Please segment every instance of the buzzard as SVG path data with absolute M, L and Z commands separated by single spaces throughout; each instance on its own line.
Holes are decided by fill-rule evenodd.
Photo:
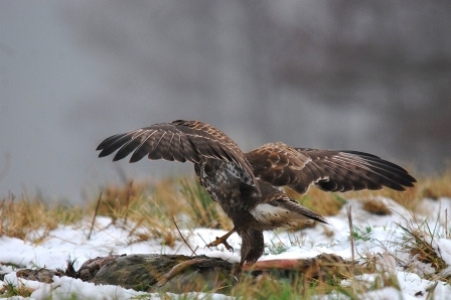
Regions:
M 160 159 L 183 162 L 189 161 L 194 163 L 195 172 L 200 182 L 214 201 L 218 202 L 229 218 L 233 221 L 234 229 L 214 242 L 209 246 L 223 243 L 227 246 L 226 240 L 235 230 L 242 239 L 240 267 L 245 263 L 254 263 L 263 254 L 264 248 L 263 231 L 297 224 L 301 220 L 312 220 L 327 223 L 322 216 L 304 207 L 287 195 L 281 187 L 286 186 L 301 194 L 306 192 L 312 184 L 324 191 L 341 192 L 366 189 L 375 190 L 385 186 L 402 192 L 407 187 L 412 187 L 415 180 L 406 170 L 395 164 L 368 153 L 353 151 L 324 150 L 292 147 L 281 142 L 266 144 L 245 154 L 227 135 L 215 128 L 199 121 L 176 120 L 171 123 L 160 123 L 126 133 L 114 135 L 104 140 L 97 148 L 100 152 L 99 157 L 107 156 L 118 150 L 114 157 L 113 162 L 122 159 L 132 153 L 130 162 L 136 162 L 146 156 L 152 160 Z

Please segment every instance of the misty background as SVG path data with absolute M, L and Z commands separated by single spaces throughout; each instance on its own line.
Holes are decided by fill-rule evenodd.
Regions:
M 78 202 L 95 195 L 99 187 L 122 182 L 121 169 L 129 179 L 161 178 L 173 174 L 192 174 L 193 165 L 161 161 L 111 162 L 112 157 L 98 159 L 95 148 L 106 137 L 153 124 L 178 119 L 197 119 L 211 124 L 228 134 L 246 152 L 267 142 L 283 141 L 293 146 L 366 151 L 393 161 L 413 171 L 415 176 L 440 173 L 444 170 L 451 151 L 451 1 L 360 1 L 354 0 L 214 1 L 30 1 L 2 0 L 0 13 L 0 200 L 9 194 L 39 196 L 48 200 Z

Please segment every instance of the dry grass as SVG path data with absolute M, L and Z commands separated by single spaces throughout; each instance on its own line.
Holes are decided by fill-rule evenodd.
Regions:
M 144 206 L 149 205 L 152 210 L 151 214 L 174 216 L 185 214 L 192 215 L 196 217 L 204 218 L 203 222 L 207 225 L 212 224 L 215 226 L 213 221 L 208 220 L 213 219 L 219 213 L 208 210 L 217 210 L 217 205 L 210 198 L 204 189 L 198 184 L 196 180 L 185 178 L 177 179 L 171 178 L 153 182 L 130 182 L 122 186 L 108 186 L 102 192 L 103 196 L 99 211 L 99 215 L 109 216 L 115 219 L 128 217 L 129 211 L 135 209 L 140 209 Z M 95 201 L 92 201 L 91 210 L 95 205 Z
M 378 190 L 370 190 L 354 191 L 348 192 L 341 194 L 345 197 L 349 199 L 358 199 L 367 200 L 374 199 L 378 197 L 382 197 L 389 198 L 393 200 L 403 206 L 409 210 L 414 210 L 422 199 L 420 193 L 420 187 L 424 183 L 420 182 L 421 183 L 416 183 L 414 187 L 408 188 L 404 191 L 396 191 L 391 189 L 385 188 Z
M 26 240 L 33 234 L 34 238 L 33 242 L 37 242 L 46 237 L 51 230 L 55 229 L 58 225 L 71 224 L 77 222 L 82 218 L 83 212 L 79 207 L 70 207 L 58 205 L 49 205 L 38 198 L 30 200 L 24 198 L 16 199 L 14 195 L 9 195 L 7 198 L 0 200 L 0 236 L 5 235 L 11 237 L 15 237 Z
M 289 273 L 288 270 L 284 275 L 288 277 L 281 282 L 277 277 L 277 271 L 255 278 L 249 278 L 240 282 L 232 291 L 232 295 L 249 299 L 310 299 L 315 296 L 327 295 L 333 293 L 332 299 L 361 299 L 362 293 L 381 289 L 389 286 L 400 289 L 396 275 L 390 271 L 375 265 L 380 263 L 354 265 L 336 256 L 332 255 L 324 255 L 318 262 L 306 268 L 301 268 L 300 272 Z M 365 273 L 378 274 L 373 282 L 369 282 L 360 280 L 354 277 Z M 348 284 L 343 285 L 343 280 L 348 280 Z M 381 271 L 376 271 L 377 267 Z
M 11 297 L 18 296 L 26 298 L 31 296 L 33 290 L 24 286 L 19 287 L 15 286 L 12 284 L 7 284 L 0 289 L 0 298 L 7 298 Z
M 447 275 L 445 277 L 440 274 L 448 267 L 447 263 L 442 258 L 439 249 L 435 249 L 434 244 L 434 240 L 440 238 L 445 238 L 449 239 L 450 237 L 447 232 L 441 234 L 438 232 L 436 226 L 434 229 L 430 228 L 428 223 L 424 223 L 419 226 L 410 225 L 406 226 L 399 225 L 401 229 L 405 232 L 405 235 L 402 247 L 406 252 L 410 253 L 411 258 L 422 263 L 429 265 L 434 268 L 435 272 L 423 274 L 424 278 L 433 281 L 440 280 L 451 283 L 451 277 Z M 405 269 L 416 268 L 413 266 L 405 265 Z
M 232 223 L 217 203 L 212 200 L 204 188 L 199 184 L 197 180 L 187 179 L 181 180 L 181 192 L 186 201 L 187 209 L 190 219 L 194 221 L 194 227 L 204 227 L 220 229 L 232 229 L 233 227 Z
M 325 295 L 330 293 L 333 291 L 337 291 L 341 294 L 348 294 L 349 293 L 348 289 L 340 286 L 341 280 L 337 277 L 331 277 L 315 279 L 297 272 L 297 274 L 282 282 L 270 274 L 261 276 L 256 278 L 248 278 L 241 281 L 231 291 L 231 296 L 241 297 L 245 299 L 309 299 L 314 295 Z M 347 291 L 344 293 L 341 290 Z M 358 299 L 356 296 L 354 299 Z
M 386 215 L 390 215 L 392 212 L 387 206 L 384 202 L 379 199 L 367 199 L 363 200 L 363 209 L 368 212 L 374 214 L 382 216 Z
M 421 188 L 421 198 L 430 198 L 436 200 L 440 198 L 440 197 L 444 197 L 451 198 L 451 168 L 448 169 L 442 173 L 442 174 L 424 179 L 420 182 L 422 183 Z
M 147 233 L 140 232 L 138 236 L 134 236 L 132 240 L 144 240 L 156 237 L 162 238 L 167 245 L 172 245 L 175 237 L 168 233 L 175 229 L 172 219 L 181 220 L 179 226 L 183 228 L 190 227 L 204 227 L 230 229 L 232 224 L 222 211 L 218 204 L 213 201 L 195 179 L 189 178 L 171 178 L 154 182 L 130 182 L 122 186 L 109 186 L 103 189 L 98 215 L 109 216 L 115 223 L 118 219 L 123 220 L 126 226 L 128 221 L 149 228 Z M 451 197 L 451 171 L 447 171 L 439 176 L 419 180 L 414 188 L 409 188 L 404 193 L 386 189 L 375 191 L 363 191 L 343 193 L 326 193 L 312 186 L 306 195 L 299 195 L 290 190 L 286 190 L 288 194 L 305 206 L 324 216 L 336 215 L 346 202 L 345 198 L 352 198 L 363 199 L 365 210 L 378 214 L 390 214 L 389 209 L 384 206 L 382 202 L 373 201 L 377 196 L 390 197 L 413 212 L 421 199 L 426 196 L 435 199 L 442 197 Z M 44 238 L 46 234 L 60 224 L 69 224 L 77 222 L 83 218 L 93 216 L 98 196 L 94 197 L 85 208 L 56 205 L 49 205 L 40 199 L 28 199 L 24 198 L 16 199 L 12 194 L 0 201 L 0 235 L 4 235 L 26 239 L 31 232 L 38 233 L 38 237 Z
M 180 209 L 185 207 L 183 201 L 178 200 L 179 196 L 177 192 L 177 179 L 166 179 L 156 182 L 135 182 L 131 181 L 122 186 L 108 186 L 102 193 L 102 197 L 99 209 L 99 215 L 111 217 L 113 220 L 122 219 L 134 219 L 135 217 L 142 218 L 133 213 L 143 208 L 150 210 L 152 215 L 175 215 L 181 212 Z M 96 201 L 91 201 L 91 210 L 96 205 Z
M 111 218 L 113 223 L 122 220 L 121 224 L 129 230 L 129 242 L 132 243 L 157 238 L 161 239 L 161 243 L 173 247 L 178 237 L 175 231 L 175 225 L 171 217 L 180 215 L 186 212 L 185 201 L 181 200 L 176 188 L 178 184 L 177 179 L 167 179 L 161 181 L 149 183 L 132 181 L 122 186 L 109 186 L 103 191 L 98 211 L 98 215 L 107 216 Z M 94 211 L 96 204 L 94 200 L 90 206 L 90 211 Z
M 312 186 L 306 195 L 300 195 L 290 189 L 286 189 L 287 194 L 292 198 L 297 200 L 300 204 L 324 216 L 336 215 L 347 202 L 340 193 L 329 193 L 322 191 L 316 187 Z
M 118 219 L 131 220 L 138 223 L 148 223 L 153 226 L 156 220 L 161 220 L 167 226 L 171 217 L 188 217 L 192 222 L 191 226 L 199 226 L 215 228 L 230 228 L 231 224 L 220 208 L 218 204 L 212 201 L 205 191 L 194 179 L 182 178 L 171 178 L 154 182 L 130 182 L 122 186 L 108 186 L 102 192 L 102 198 L 99 208 L 98 214 L 111 217 L 114 221 Z M 336 215 L 346 202 L 345 198 L 353 198 L 362 199 L 367 210 L 375 213 L 384 214 L 389 213 L 383 205 L 369 200 L 381 196 L 391 198 L 409 209 L 414 210 L 420 200 L 424 197 L 435 199 L 442 197 L 451 197 L 451 171 L 448 170 L 439 176 L 420 180 L 414 188 L 410 188 L 403 192 L 399 192 L 388 189 L 342 193 L 326 193 L 312 186 L 306 195 L 299 195 L 288 189 L 287 193 L 305 206 L 324 216 Z M 0 217 L 0 234 L 22 238 L 26 237 L 27 233 L 41 229 L 51 230 L 59 224 L 66 224 L 73 223 L 79 220 L 85 215 L 92 215 L 96 202 L 94 197 L 86 208 L 73 207 L 57 205 L 50 206 L 40 199 L 28 199 L 24 198 L 16 199 L 12 194 L 0 201 L 0 209 L 2 213 Z
M 172 178 L 150 183 L 140 182 L 130 182 L 123 186 L 111 186 L 102 191 L 103 196 L 99 208 L 99 215 L 111 217 L 114 223 L 117 219 L 128 221 L 133 221 L 136 226 L 131 231 L 131 241 L 140 241 L 155 238 L 161 238 L 163 244 L 173 246 L 177 238 L 174 221 L 184 220 L 178 226 L 184 228 L 202 227 L 217 228 L 232 228 L 232 224 L 216 202 L 212 201 L 209 196 L 196 180 L 187 178 Z M 135 233 L 134 230 L 138 227 L 147 228 L 146 232 Z M 95 204 L 93 200 L 90 210 L 94 211 Z
M 428 239 L 426 234 L 418 230 L 410 230 L 406 228 L 402 227 L 408 235 L 408 241 L 412 243 L 407 246 L 408 247 L 413 257 L 415 257 L 421 262 L 430 264 L 437 272 L 439 272 L 446 268 L 447 264 L 437 253 Z

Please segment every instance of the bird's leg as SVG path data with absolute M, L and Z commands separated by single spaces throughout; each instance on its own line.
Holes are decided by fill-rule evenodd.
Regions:
M 244 273 L 245 271 L 252 270 L 252 266 L 256 265 L 255 264 L 255 262 L 251 262 L 244 260 L 246 259 L 241 258 L 240 263 L 234 267 L 232 273 L 237 280 L 239 280 Z
M 238 232 L 242 239 L 241 252 L 241 259 L 240 263 L 238 267 L 238 273 L 241 273 L 243 269 L 249 269 L 251 265 L 252 265 L 260 258 L 264 251 L 264 240 L 263 233 L 264 232 L 252 229 L 245 230 L 239 231 Z
M 228 244 L 227 240 L 230 236 L 232 234 L 235 232 L 235 228 L 234 228 L 224 235 L 220 237 L 216 237 L 216 239 L 215 241 L 208 244 L 207 247 L 211 247 L 221 245 L 219 244 L 223 244 L 226 248 L 228 250 L 232 250 L 233 252 L 233 247 L 232 247 Z
M 235 264 L 232 270 L 232 273 L 235 279 L 236 279 L 238 282 L 241 277 L 243 269 L 243 267 L 245 263 L 242 259 L 238 265 Z

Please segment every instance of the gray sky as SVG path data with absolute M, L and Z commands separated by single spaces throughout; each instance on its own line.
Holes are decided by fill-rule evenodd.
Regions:
M 201 2 L 154 1 L 134 2 L 110 1 L 45 1 L 3 1 L 0 13 L 0 177 L 0 196 L 41 193 L 46 199 L 65 199 L 75 203 L 83 199 L 83 190 L 92 196 L 104 184 L 121 182 L 115 167 L 121 167 L 129 178 L 150 178 L 191 172 L 192 166 L 166 162 L 112 163 L 110 158 L 98 159 L 95 149 L 99 142 L 110 135 L 174 119 L 198 119 L 216 126 L 228 134 L 246 151 L 267 142 L 281 140 L 294 146 L 359 150 L 373 153 L 417 169 L 432 172 L 444 164 L 451 141 L 448 121 L 451 114 L 450 96 L 451 44 L 449 30 L 449 7 L 415 5 L 402 11 L 391 4 L 360 4 L 356 2 L 281 1 L 279 6 L 269 2 L 213 1 L 206 5 Z
M 105 70 L 96 67 L 96 61 L 77 48 L 62 19 L 58 17 L 58 1 L 39 2 L 29 1 L 3 1 L 0 13 L 0 89 L 0 163 L 3 170 L 0 180 L 0 193 L 3 197 L 10 191 L 17 195 L 27 190 L 32 194 L 39 190 L 44 191 L 46 195 L 64 194 L 68 196 L 75 193 L 80 194 L 80 185 L 87 182 L 80 175 L 89 170 L 90 166 L 77 165 L 76 161 L 81 161 L 82 156 L 77 149 L 83 149 L 88 144 L 75 137 L 73 132 L 65 120 L 74 102 L 91 93 L 95 93 L 97 80 Z M 91 143 L 96 144 L 92 138 Z

